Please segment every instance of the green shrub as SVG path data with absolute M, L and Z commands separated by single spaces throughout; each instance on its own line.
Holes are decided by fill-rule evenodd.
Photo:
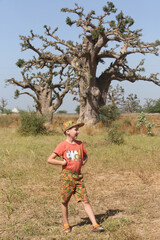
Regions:
M 118 130 L 118 129 L 120 125 L 121 124 L 117 122 L 113 122 L 110 127 L 108 131 L 108 137 L 107 141 L 108 140 L 112 143 L 119 145 L 124 143 L 124 139 L 123 136 L 125 132 L 124 130 Z
M 146 123 L 147 133 L 149 136 L 153 136 L 153 134 L 151 130 L 152 130 L 152 127 L 156 124 L 148 122 Z
M 148 122 L 146 117 L 144 113 L 142 112 L 141 112 L 138 117 L 137 120 L 136 128 L 140 130 L 144 125 L 147 129 L 147 133 L 149 136 L 153 136 L 153 134 L 151 130 L 152 130 L 152 127 L 156 124 Z
M 147 120 L 145 115 L 142 111 L 138 116 L 137 121 L 136 128 L 141 129 L 143 125 L 145 125 Z
M 20 123 L 19 132 L 23 135 L 31 135 L 44 134 L 46 133 L 46 129 L 44 125 L 45 121 L 46 120 L 44 116 L 41 116 L 34 112 L 23 112 L 23 110 L 20 114 Z
M 9 109 L 4 109 L 2 113 L 4 114 L 8 114 L 6 115 L 11 114 L 12 114 L 12 111 Z
M 65 110 L 60 110 L 56 113 L 59 114 L 67 114 L 67 111 Z
M 110 125 L 112 121 L 114 121 L 118 119 L 120 112 L 119 114 L 118 108 L 114 105 L 106 105 L 101 107 L 100 107 L 98 111 L 97 121 L 98 119 L 98 121 L 102 121 L 105 126 L 106 126 Z

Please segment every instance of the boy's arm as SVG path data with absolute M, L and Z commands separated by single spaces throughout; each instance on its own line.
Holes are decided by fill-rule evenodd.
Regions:
M 88 159 L 88 158 L 87 154 L 84 154 L 83 161 L 83 165 L 85 165 Z
M 56 159 L 56 158 L 58 155 L 57 154 L 53 152 L 49 158 L 48 158 L 47 162 L 50 164 L 54 165 L 58 165 L 65 166 L 66 164 L 66 160 L 65 159 L 62 161 Z

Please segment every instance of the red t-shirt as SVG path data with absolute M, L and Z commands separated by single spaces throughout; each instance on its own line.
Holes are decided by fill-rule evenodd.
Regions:
M 82 166 L 84 154 L 87 154 L 87 152 L 82 142 L 77 140 L 75 144 L 72 144 L 66 141 L 62 141 L 64 142 L 59 143 L 54 152 L 55 153 L 60 157 L 62 156 L 66 161 L 67 163 L 67 165 L 62 167 L 63 169 L 67 169 L 75 171 L 80 171 Z

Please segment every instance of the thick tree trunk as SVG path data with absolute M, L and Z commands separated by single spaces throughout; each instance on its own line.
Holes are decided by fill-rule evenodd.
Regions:
M 37 96 L 38 100 L 36 104 L 36 108 L 37 112 L 41 114 L 41 115 L 45 115 L 47 118 L 47 122 L 51 122 L 52 121 L 53 113 L 51 106 L 52 108 L 52 91 L 49 89 L 45 88 L 40 91 L 39 92 Z
M 80 85 L 80 115 L 78 120 L 79 122 L 83 122 L 86 124 L 91 124 L 93 125 L 97 123 L 97 119 L 98 111 L 99 107 L 100 107 L 106 104 L 106 99 L 108 90 L 110 85 L 110 81 L 107 82 L 109 83 L 102 84 L 102 81 L 101 83 L 96 81 L 95 84 L 95 86 L 93 86 L 87 89 L 84 89 L 83 83 L 81 84 Z
M 79 120 L 80 122 L 84 122 L 86 124 L 95 124 L 97 121 L 98 104 L 98 100 L 100 96 L 100 93 L 98 88 L 91 88 L 93 89 L 88 89 L 88 91 L 85 97 L 84 96 L 81 98 L 80 107 L 80 115 Z

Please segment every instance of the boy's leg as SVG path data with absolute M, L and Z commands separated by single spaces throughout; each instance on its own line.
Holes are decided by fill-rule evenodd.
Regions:
M 77 180 L 76 184 L 76 188 L 75 195 L 77 202 L 82 202 L 82 203 L 84 207 L 85 211 L 87 214 L 90 220 L 93 225 L 97 224 L 92 208 L 89 202 L 88 201 L 87 191 L 86 190 L 83 179 L 83 175 L 79 180 Z
M 62 203 L 61 205 L 63 220 L 64 224 L 68 224 L 69 226 L 68 217 L 68 202 L 66 203 Z
M 92 231 L 95 232 L 103 232 L 104 230 L 103 226 L 102 228 L 99 224 L 97 224 L 94 213 L 93 212 L 91 205 L 87 202 L 82 202 L 86 212 L 93 226 L 93 227 Z
M 66 172 L 68 171 L 64 172 L 63 171 L 61 178 L 61 182 L 62 186 L 61 191 L 61 206 L 63 218 L 64 225 L 68 225 L 69 224 L 68 219 L 68 204 L 71 197 L 73 193 L 74 189 L 74 182 L 70 175 L 71 174 Z
M 87 214 L 92 224 L 93 225 L 97 224 L 94 213 L 93 212 L 92 208 L 90 204 L 91 203 L 86 202 L 82 202 L 82 203 L 84 207 L 85 211 Z

